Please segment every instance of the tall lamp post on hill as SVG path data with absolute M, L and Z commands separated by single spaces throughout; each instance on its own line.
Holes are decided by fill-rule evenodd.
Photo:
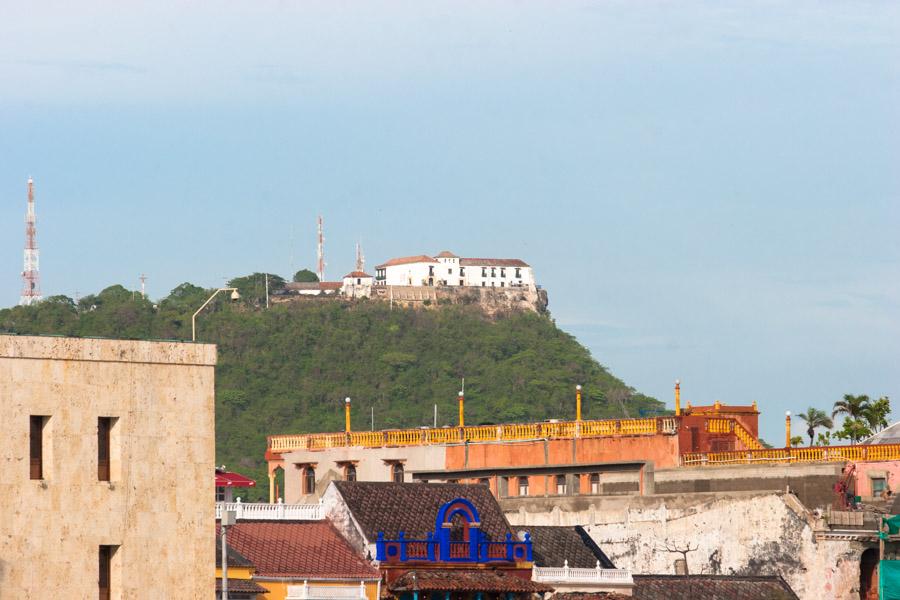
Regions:
M 218 293 L 230 291 L 231 293 L 231 299 L 235 301 L 241 298 L 237 288 L 218 288 L 207 300 L 192 316 L 192 341 L 196 341 L 196 317 L 215 297 Z

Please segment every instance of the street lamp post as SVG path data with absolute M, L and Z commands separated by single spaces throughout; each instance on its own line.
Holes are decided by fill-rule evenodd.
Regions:
M 228 600 L 228 580 L 227 557 L 227 529 L 235 524 L 236 518 L 236 511 L 224 510 L 224 505 L 220 523 L 221 535 L 221 567 L 222 571 L 221 584 L 221 600 Z
M 196 341 L 196 317 L 213 299 L 219 292 L 231 291 L 231 300 L 237 300 L 241 298 L 237 288 L 218 288 L 207 300 L 192 316 L 192 341 Z

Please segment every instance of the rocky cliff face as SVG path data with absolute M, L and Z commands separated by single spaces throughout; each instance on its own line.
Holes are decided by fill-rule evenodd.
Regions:
M 542 314 L 546 312 L 548 305 L 548 296 L 545 289 L 512 288 L 444 287 L 397 286 L 373 288 L 373 298 L 405 305 L 428 307 L 446 305 L 478 305 L 489 317 L 512 311 L 532 311 Z

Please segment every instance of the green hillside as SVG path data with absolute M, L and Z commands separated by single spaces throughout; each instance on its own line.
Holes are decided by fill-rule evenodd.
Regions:
M 216 414 L 217 462 L 266 482 L 263 458 L 266 434 L 342 430 L 344 397 L 353 398 L 353 428 L 370 429 L 373 408 L 376 428 L 431 425 L 434 404 L 438 405 L 438 425 L 456 423 L 456 394 L 465 376 L 467 423 L 473 424 L 574 417 L 574 383 L 585 385 L 584 418 L 613 417 L 661 409 L 661 404 L 628 388 L 593 359 L 573 337 L 558 329 L 549 317 L 530 313 L 515 313 L 491 321 L 473 306 L 446 306 L 427 310 L 393 309 L 377 301 L 348 302 L 316 300 L 260 308 L 253 279 L 236 280 L 244 297 L 237 303 L 218 298 L 198 319 L 198 340 L 219 344 L 219 360 L 216 372 Z M 69 297 L 55 296 L 35 306 L 0 310 L 0 332 L 148 339 L 190 339 L 190 314 L 205 301 L 211 291 L 184 283 L 155 305 L 119 285 L 81 299 L 77 305 Z

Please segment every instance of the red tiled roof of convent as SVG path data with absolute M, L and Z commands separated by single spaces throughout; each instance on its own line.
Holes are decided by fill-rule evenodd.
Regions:
M 527 267 L 530 265 L 519 259 L 480 258 L 460 258 L 460 266 L 470 266 L 521 267 Z
M 427 263 L 435 263 L 439 261 L 429 256 L 423 255 L 416 255 L 418 256 L 400 257 L 391 259 L 380 265 L 376 266 L 376 269 L 379 269 L 391 266 L 424 262 Z
M 256 566 L 256 576 L 377 579 L 379 572 L 354 551 L 349 544 L 328 521 L 239 521 L 228 530 L 228 543 Z
M 344 278 L 357 278 L 366 277 L 368 278 L 373 276 L 361 271 L 353 271 L 344 276 Z

